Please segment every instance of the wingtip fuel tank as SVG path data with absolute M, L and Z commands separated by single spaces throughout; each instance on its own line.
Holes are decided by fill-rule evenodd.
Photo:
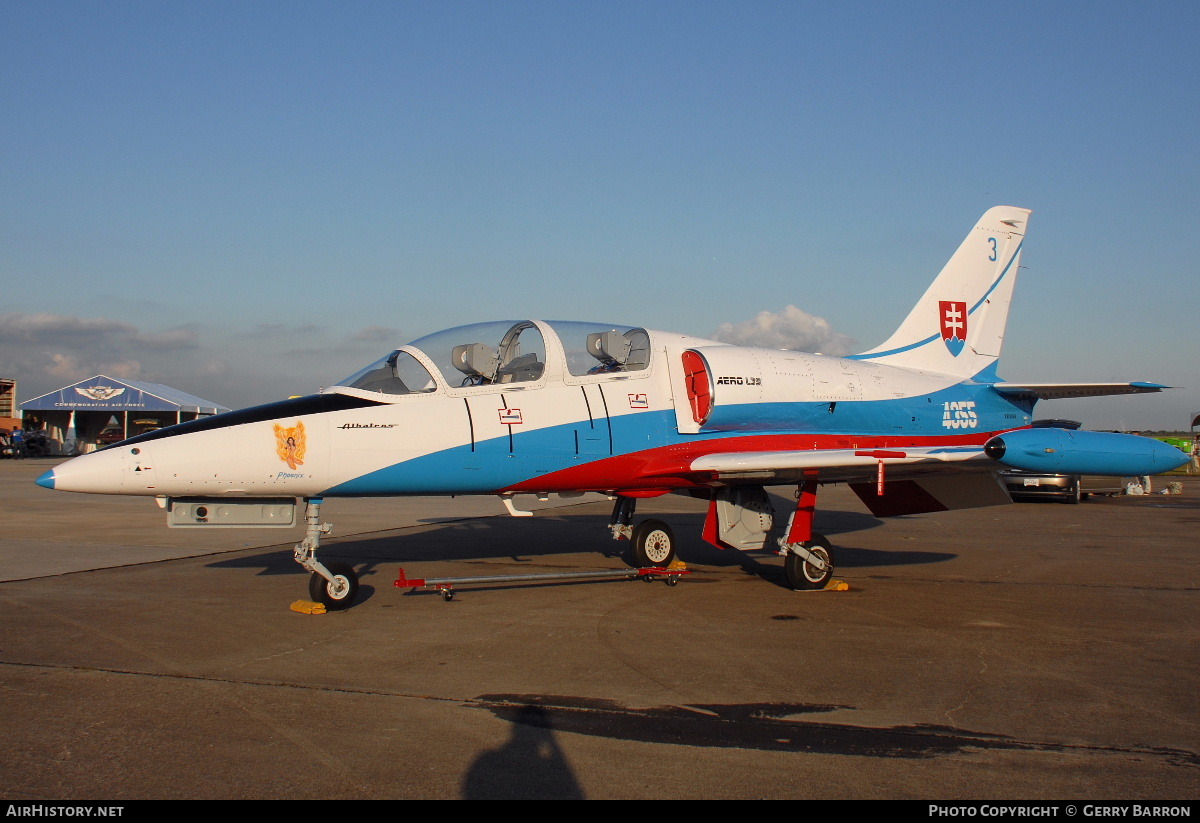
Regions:
M 1185 465 L 1191 458 L 1180 450 L 1164 442 L 1136 435 L 1051 428 L 1032 428 L 1012 431 L 991 438 L 985 445 L 984 451 L 988 456 L 1007 467 L 1044 473 L 1137 476 L 1158 474 Z

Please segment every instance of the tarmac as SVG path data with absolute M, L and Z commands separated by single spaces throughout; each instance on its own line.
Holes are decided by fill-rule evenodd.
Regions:
M 409 578 L 622 569 L 606 527 L 611 503 L 592 498 L 551 502 L 530 518 L 510 518 L 496 498 L 327 500 L 322 515 L 335 525 L 319 556 L 355 564 L 363 581 L 359 604 L 347 611 L 308 616 L 288 607 L 307 596 L 307 576 L 290 556 L 302 530 L 166 529 L 165 514 L 150 499 L 68 494 L 35 487 L 33 480 L 58 460 L 0 461 L 0 729 L 0 797 L 13 801 L 217 798 L 821 798 L 1192 801 L 1200 792 L 1200 477 L 1182 477 L 1183 494 L 1093 499 L 1074 506 L 1048 501 L 878 521 L 844 486 L 821 489 L 816 528 L 829 536 L 846 592 L 797 593 L 786 589 L 778 556 L 717 550 L 700 540 L 705 502 L 675 495 L 640 501 L 637 514 L 666 520 L 692 573 L 674 586 L 634 581 L 461 586 L 455 599 L 392 587 L 401 566 Z

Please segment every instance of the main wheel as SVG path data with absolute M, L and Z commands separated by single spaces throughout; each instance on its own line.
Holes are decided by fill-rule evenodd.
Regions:
M 315 572 L 310 576 L 309 589 L 311 599 L 322 604 L 330 611 L 343 610 L 349 608 L 356 600 L 359 588 L 358 575 L 349 564 L 338 562 L 330 562 L 324 564 L 334 577 L 334 581 L 329 581 Z
M 785 571 L 788 584 L 794 590 L 819 589 L 827 585 L 833 575 L 833 567 L 830 542 L 822 535 L 814 534 L 812 539 L 803 545 L 810 551 L 821 558 L 826 564 L 826 569 L 822 571 L 804 558 L 792 551 L 788 552 L 785 563 Z
M 668 525 L 662 521 L 650 519 L 642 522 L 634 528 L 631 539 L 630 562 L 636 568 L 656 567 L 664 567 L 670 564 L 675 557 L 673 535 Z

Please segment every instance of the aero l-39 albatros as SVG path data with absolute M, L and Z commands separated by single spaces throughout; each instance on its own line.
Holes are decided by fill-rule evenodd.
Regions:
M 812 530 L 818 484 L 848 483 L 877 517 L 1009 503 L 994 472 L 1003 467 L 1070 474 L 1148 475 L 1181 466 L 1188 457 L 1165 443 L 1132 435 L 1031 427 L 1033 406 L 1039 399 L 1161 391 L 1160 384 L 1033 384 L 1002 381 L 997 366 L 1030 210 L 1002 206 L 987 210 L 893 336 L 873 350 L 847 357 L 737 346 L 673 333 L 602 323 L 517 320 L 463 326 L 416 339 L 321 393 L 191 421 L 135 437 L 62 464 L 36 480 L 47 489 L 157 497 L 174 525 L 292 525 L 298 498 L 305 501 L 306 532 L 295 559 L 311 573 L 310 594 L 331 608 L 347 608 L 358 595 L 357 573 L 350 564 L 319 561 L 320 503 L 326 497 L 498 494 L 514 514 L 513 494 L 602 492 L 616 500 L 610 526 L 615 538 L 630 540 L 631 561 L 639 567 L 663 567 L 674 558 L 674 539 L 665 522 L 632 522 L 636 500 L 679 491 L 709 499 L 703 539 L 723 548 L 758 550 L 777 546 L 793 588 L 824 586 L 834 570 L 829 541 Z M 796 485 L 796 507 L 772 544 L 773 514 L 765 486 Z

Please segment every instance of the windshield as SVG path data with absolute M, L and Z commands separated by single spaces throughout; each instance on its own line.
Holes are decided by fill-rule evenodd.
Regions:
M 362 390 L 397 395 L 432 392 L 436 390 L 436 384 L 426 368 L 409 353 L 397 350 L 361 370 L 336 384 Z

